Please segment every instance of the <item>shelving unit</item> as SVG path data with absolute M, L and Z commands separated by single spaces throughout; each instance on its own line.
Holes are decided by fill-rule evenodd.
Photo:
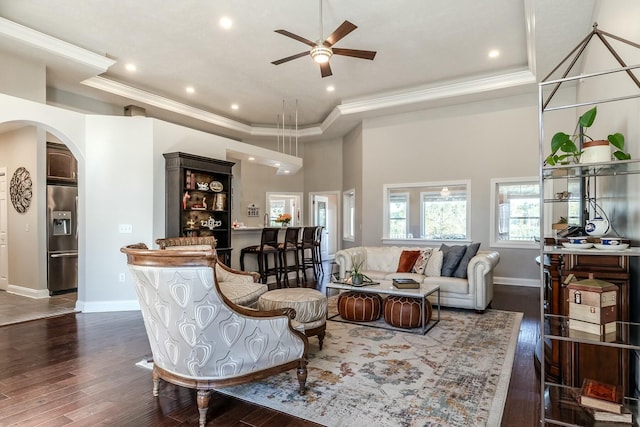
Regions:
M 640 255 L 640 247 L 633 247 L 620 251 L 595 249 L 567 250 L 555 236 L 541 244 L 540 263 L 540 276 L 541 282 L 540 301 L 541 337 L 537 355 L 540 364 L 540 401 L 541 425 L 578 426 L 594 426 L 597 421 L 577 403 L 583 379 L 588 378 L 622 387 L 624 394 L 623 405 L 633 413 L 635 418 L 639 415 L 638 400 L 634 398 L 632 362 L 640 362 L 640 324 L 631 322 L 634 307 L 630 304 L 631 288 L 637 287 L 629 264 Z M 603 36 L 608 36 L 638 48 L 640 46 L 600 31 L 594 24 L 594 31 L 552 71 L 551 76 L 574 52 L 578 52 L 561 79 L 549 81 L 549 75 L 539 84 L 539 113 L 541 237 L 548 231 L 544 224 L 553 223 L 559 212 L 571 217 L 576 225 L 583 225 L 589 209 L 606 194 L 606 186 L 598 186 L 598 180 L 620 180 L 632 175 L 640 175 L 640 160 L 633 160 L 551 166 L 545 166 L 544 159 L 549 146 L 544 136 L 544 117 L 547 112 L 562 109 L 574 109 L 640 97 L 640 93 L 613 98 L 582 102 L 570 105 L 550 106 L 551 100 L 562 83 L 595 78 L 621 72 L 626 73 L 639 89 L 640 82 L 630 71 L 640 66 L 627 67 L 611 46 L 605 43 L 607 48 L 621 65 L 618 69 L 571 77 L 566 77 L 592 37 L 596 36 L 604 42 Z M 618 285 L 616 336 L 579 334 L 569 327 L 569 295 L 566 280 L 572 273 L 580 281 L 592 277 Z M 569 203 L 578 204 L 570 216 Z M 550 94 L 545 100 L 544 91 L 552 85 Z M 608 426 L 622 426 L 630 424 L 607 423 Z
M 214 236 L 217 241 L 216 251 L 222 262 L 229 266 L 231 253 L 232 197 L 232 168 L 234 163 L 180 152 L 164 153 L 165 161 L 166 201 L 166 237 L 195 236 Z

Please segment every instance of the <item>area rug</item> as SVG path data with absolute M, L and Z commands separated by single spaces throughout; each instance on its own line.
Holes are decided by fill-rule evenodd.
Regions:
M 423 336 L 401 332 L 331 321 L 327 321 L 327 332 L 321 352 L 316 337 L 310 338 L 307 392 L 303 397 L 297 393 L 298 385 L 295 370 L 273 376 L 262 381 L 217 390 L 225 394 L 331 427 L 377 426 L 499 426 L 507 393 L 522 313 L 492 310 L 480 314 L 470 311 L 442 310 L 440 323 Z

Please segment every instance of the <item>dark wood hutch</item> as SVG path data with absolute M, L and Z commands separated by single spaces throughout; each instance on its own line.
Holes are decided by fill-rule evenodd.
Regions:
M 235 163 L 180 152 L 164 153 L 165 161 L 166 224 L 165 229 L 166 237 L 195 236 L 214 236 L 217 241 L 216 250 L 221 261 L 230 266 L 231 246 L 231 233 L 232 219 L 231 208 L 232 168 Z

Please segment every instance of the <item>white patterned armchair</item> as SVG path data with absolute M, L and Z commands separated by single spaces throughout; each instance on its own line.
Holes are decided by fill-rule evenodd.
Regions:
M 127 256 L 128 265 L 135 280 L 138 297 L 153 357 L 153 394 L 157 397 L 160 379 L 181 386 L 197 389 L 197 399 L 201 426 L 205 425 L 208 405 L 212 389 L 249 382 L 291 369 L 297 369 L 300 394 L 304 394 L 307 372 L 307 337 L 293 328 L 291 322 L 296 312 L 289 308 L 267 311 L 260 311 L 236 305 L 221 293 L 215 274 L 216 258 L 214 250 L 148 250 L 144 244 L 135 244 L 121 249 Z

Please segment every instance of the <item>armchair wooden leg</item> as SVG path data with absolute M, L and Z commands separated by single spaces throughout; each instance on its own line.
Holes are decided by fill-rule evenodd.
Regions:
M 153 391 L 152 390 L 153 396 L 157 397 L 159 395 L 159 391 L 160 377 L 156 370 L 154 364 L 154 367 L 152 371 Z
M 199 414 L 199 427 L 205 427 L 207 414 L 211 392 L 210 390 L 197 390 L 197 403 Z
M 297 375 L 299 383 L 299 394 L 303 396 L 306 392 L 307 367 L 307 361 L 306 359 L 302 359 L 299 361 L 299 365 L 297 369 Z
M 323 346 L 323 341 L 325 336 L 325 332 L 324 331 L 318 334 L 319 345 L 319 349 L 322 350 Z

